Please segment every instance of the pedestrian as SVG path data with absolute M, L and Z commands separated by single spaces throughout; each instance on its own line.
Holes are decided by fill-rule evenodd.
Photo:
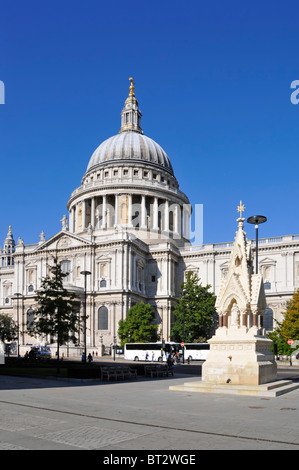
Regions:
M 152 362 L 154 362 L 154 352 L 152 350 Z
M 82 358 L 82 362 L 85 362 L 85 354 L 83 351 L 82 356 L 81 360 Z
M 167 359 L 168 372 L 172 374 L 173 377 L 173 359 L 170 354 Z
M 145 360 L 147 361 L 149 358 L 149 354 L 150 353 L 146 352 Z
M 91 354 L 89 352 L 88 359 L 89 365 L 91 363 L 93 359 Z

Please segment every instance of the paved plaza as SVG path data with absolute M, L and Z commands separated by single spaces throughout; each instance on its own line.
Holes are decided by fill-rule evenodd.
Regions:
M 299 450 L 299 390 L 274 398 L 263 398 L 200 393 L 170 391 L 168 386 L 182 384 L 186 381 L 199 381 L 198 376 L 186 375 L 182 366 L 174 377 L 155 379 L 145 379 L 141 378 L 136 381 L 114 382 L 63 380 L 0 376 L 0 450 L 94 450 L 111 451 L 111 455 L 127 454 L 137 450 L 155 451 L 160 453 L 164 451 L 235 450 Z M 279 377 L 298 379 L 299 368 L 279 368 Z

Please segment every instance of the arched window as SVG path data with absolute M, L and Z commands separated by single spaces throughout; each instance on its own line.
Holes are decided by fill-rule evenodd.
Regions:
M 101 306 L 98 310 L 98 330 L 108 330 L 108 310 L 106 306 Z
M 267 307 L 263 315 L 263 327 L 264 327 L 266 331 L 273 331 L 274 323 L 274 314 L 272 309 Z
M 29 309 L 27 312 L 27 330 L 29 331 L 33 331 L 34 315 L 34 311 L 33 309 Z

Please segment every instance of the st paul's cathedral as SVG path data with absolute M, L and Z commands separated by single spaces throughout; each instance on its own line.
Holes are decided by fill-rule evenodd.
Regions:
M 66 274 L 65 286 L 80 297 L 83 316 L 83 302 L 86 285 L 86 299 L 87 327 L 86 340 L 88 352 L 108 352 L 117 341 L 118 321 L 125 318 L 130 307 L 139 302 L 150 303 L 154 308 L 161 338 L 169 340 L 174 307 L 179 297 L 180 287 L 188 270 L 196 272 L 203 285 L 210 285 L 217 296 L 222 276 L 226 276 L 233 241 L 195 246 L 190 243 L 190 229 L 191 207 L 188 196 L 181 191 L 169 157 L 159 144 L 144 134 L 141 125 L 141 114 L 135 94 L 134 82 L 131 77 L 129 94 L 123 107 L 119 132 L 101 143 L 90 158 L 80 186 L 73 191 L 67 203 L 67 214 L 61 220 L 62 226 L 60 231 L 48 240 L 42 231 L 36 244 L 25 245 L 21 237 L 15 240 L 10 226 L 1 251 L 0 276 L 0 313 L 10 314 L 20 326 L 20 353 L 24 353 L 31 344 L 45 344 L 56 339 L 29 336 L 28 332 L 36 304 L 35 297 L 43 279 L 48 275 L 56 258 Z M 287 302 L 299 286 L 299 235 L 284 236 L 259 240 L 258 253 L 259 270 L 263 275 L 267 306 L 262 327 L 268 330 L 275 328 L 275 319 L 280 321 Z M 67 345 L 73 354 L 80 349 Z M 254 256 L 256 242 L 252 240 L 251 245 Z M 81 345 L 84 338 L 78 338 Z

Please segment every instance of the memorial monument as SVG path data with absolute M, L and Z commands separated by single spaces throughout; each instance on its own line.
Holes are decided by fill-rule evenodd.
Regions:
M 237 219 L 238 228 L 231 253 L 227 275 L 222 278 L 218 295 L 216 301 L 216 309 L 219 316 L 219 325 L 214 336 L 208 340 L 210 350 L 205 361 L 202 366 L 202 378 L 200 382 L 187 383 L 182 387 L 170 387 L 171 390 L 183 390 L 205 392 L 246 394 L 264 396 L 275 396 L 298 387 L 294 385 L 289 381 L 276 381 L 277 367 L 274 355 L 271 351 L 272 341 L 266 337 L 263 327 L 263 314 L 267 306 L 262 275 L 258 273 L 253 274 L 252 251 L 244 230 L 244 219 L 242 215 L 244 207 L 241 201 L 238 210 L 241 216 Z
M 266 308 L 266 302 L 262 275 L 258 273 L 253 274 L 251 245 L 247 241 L 243 224 L 245 219 L 241 217 L 245 207 L 241 202 L 238 210 L 241 216 L 237 219 L 238 227 L 230 259 L 229 268 L 226 276 L 222 279 L 215 306 L 219 316 L 219 325 L 215 335 L 209 340 L 210 350 L 208 357 L 202 368 L 202 381 L 207 383 L 247 385 L 258 385 L 276 380 L 277 367 L 274 356 L 271 351 L 272 341 L 265 337 L 263 327 L 263 314 Z

